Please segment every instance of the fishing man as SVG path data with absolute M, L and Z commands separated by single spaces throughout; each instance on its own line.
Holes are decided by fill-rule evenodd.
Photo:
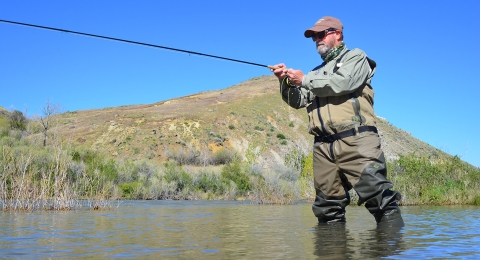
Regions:
M 400 192 L 389 190 L 394 186 L 386 177 L 387 172 L 385 159 L 376 126 L 376 118 L 373 107 L 374 101 L 374 93 L 371 83 L 377 65 L 360 49 L 348 49 L 343 40 L 343 23 L 338 19 L 327 15 L 318 20 L 313 27 L 306 30 L 304 36 L 312 39 L 324 62 L 305 75 L 302 71 L 289 68 L 283 63 L 275 65 L 272 70 L 279 79 L 282 98 L 287 104 L 296 109 L 306 107 L 309 117 L 309 133 L 314 135 L 313 162 L 316 196 L 312 208 L 315 215 L 320 223 L 330 223 L 345 222 L 345 209 L 350 203 L 349 190 L 354 189 L 359 197 L 358 205 L 365 203 L 365 206 L 374 217 L 378 226 L 404 226 L 403 220 L 397 203 L 401 198 Z

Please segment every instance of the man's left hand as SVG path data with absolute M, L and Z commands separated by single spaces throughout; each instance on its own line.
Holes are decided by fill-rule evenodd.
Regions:
M 290 84 L 297 86 L 302 86 L 302 82 L 304 75 L 304 74 L 301 70 L 297 70 L 289 69 L 286 71 L 286 75 L 289 79 Z

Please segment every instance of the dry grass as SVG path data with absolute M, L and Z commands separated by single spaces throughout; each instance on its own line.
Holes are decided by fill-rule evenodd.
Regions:
M 73 180 L 69 170 L 72 161 L 67 149 L 64 149 L 60 146 L 51 147 L 47 150 L 35 150 L 35 147 L 22 146 L 18 147 L 11 147 L 3 144 L 0 149 L 0 166 L 2 170 L 0 177 L 0 203 L 3 211 L 19 211 L 48 210 L 72 210 L 87 207 L 93 209 L 97 209 L 112 208 L 111 202 L 108 199 L 107 191 L 111 188 L 102 182 L 103 178 L 100 172 L 92 174 L 84 174 Z M 88 198 L 88 200 L 82 200 L 82 198 Z

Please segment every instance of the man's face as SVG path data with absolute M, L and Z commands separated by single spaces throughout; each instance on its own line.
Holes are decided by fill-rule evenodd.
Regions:
M 323 38 L 316 38 L 315 41 L 317 50 L 319 54 L 323 57 L 336 45 L 336 38 L 335 40 L 336 33 L 334 32 L 327 32 Z

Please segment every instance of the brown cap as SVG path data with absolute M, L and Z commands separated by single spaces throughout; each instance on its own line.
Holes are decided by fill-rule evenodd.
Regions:
M 308 38 L 312 37 L 313 33 L 323 31 L 327 29 L 332 28 L 342 31 L 343 31 L 343 27 L 342 23 L 339 19 L 329 16 L 324 16 L 315 23 L 315 25 L 304 32 L 304 37 Z

